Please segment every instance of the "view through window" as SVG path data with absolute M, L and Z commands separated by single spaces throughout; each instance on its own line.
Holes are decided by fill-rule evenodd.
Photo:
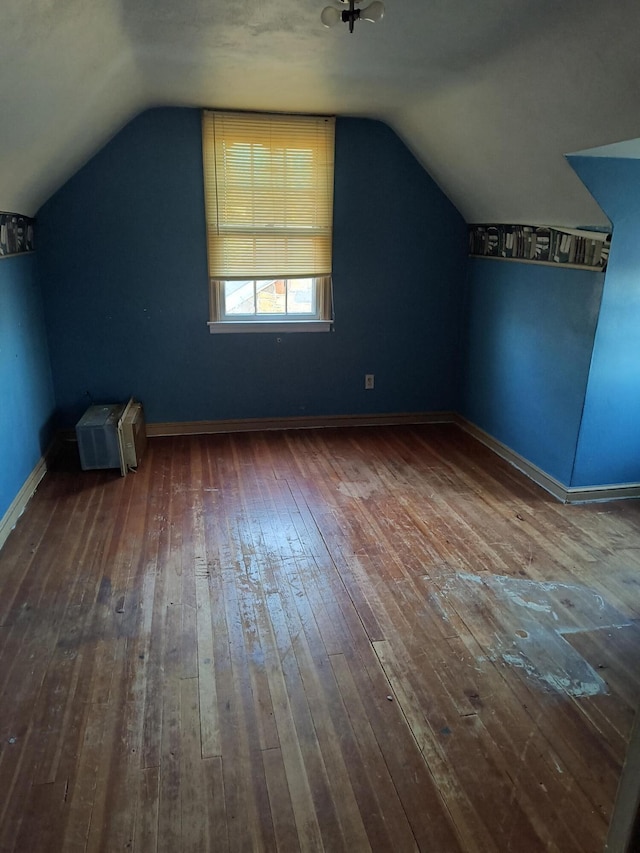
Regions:
M 224 303 L 223 312 L 225 316 L 298 315 L 311 318 L 317 316 L 316 290 L 314 278 L 302 278 L 300 279 L 267 279 L 224 282 Z

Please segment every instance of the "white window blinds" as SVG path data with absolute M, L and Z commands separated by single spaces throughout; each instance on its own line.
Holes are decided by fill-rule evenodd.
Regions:
M 210 278 L 222 279 L 287 278 L 330 275 L 331 271 L 331 255 L 333 211 L 334 119 L 329 117 L 289 116 L 204 111 L 203 116 L 203 146 L 208 253 Z

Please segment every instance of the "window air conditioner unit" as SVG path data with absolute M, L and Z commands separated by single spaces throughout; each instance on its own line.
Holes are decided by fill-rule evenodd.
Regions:
M 131 398 L 126 405 L 118 404 L 96 405 L 90 406 L 76 426 L 76 430 L 81 466 L 83 470 L 119 468 L 123 476 L 131 469 L 136 469 L 146 446 L 146 433 L 142 405 Z

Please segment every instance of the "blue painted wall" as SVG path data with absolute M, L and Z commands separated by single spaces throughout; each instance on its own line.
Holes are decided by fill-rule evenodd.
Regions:
M 337 122 L 334 222 L 334 265 L 335 331 L 321 334 L 267 334 L 210 335 L 208 331 L 208 294 L 203 206 L 200 112 L 192 109 L 156 109 L 141 114 L 89 162 L 38 212 L 37 233 L 57 404 L 64 424 L 73 424 L 91 400 L 121 400 L 132 394 L 143 401 L 149 422 L 308 415 L 411 412 L 457 408 L 459 401 L 460 318 L 466 272 L 466 227 L 460 215 L 389 127 L 375 121 L 339 118 Z M 375 391 L 364 392 L 364 373 L 375 373 Z
M 53 390 L 41 298 L 37 277 L 36 257 L 33 253 L 3 259 L 0 263 L 0 401 L 0 449 L 2 460 L 0 467 L 0 520 L 45 451 L 52 436 L 51 420 L 54 408 Z
M 485 259 L 470 259 L 462 414 L 472 422 L 565 485 L 570 485 L 604 276 L 599 273 Z
M 601 485 L 640 482 L 640 238 L 640 160 L 592 157 L 570 157 L 569 161 L 613 223 L 614 231 L 591 367 L 572 485 Z

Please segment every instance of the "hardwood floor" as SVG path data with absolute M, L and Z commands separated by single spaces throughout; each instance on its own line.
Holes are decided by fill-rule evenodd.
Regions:
M 374 851 L 595 853 L 601 850 L 640 690 L 640 505 L 636 501 L 568 507 L 559 504 L 456 427 L 434 425 L 152 439 L 139 472 L 123 479 L 113 472 L 81 472 L 65 459 L 48 474 L 0 555 L 0 851 L 33 851 Z

